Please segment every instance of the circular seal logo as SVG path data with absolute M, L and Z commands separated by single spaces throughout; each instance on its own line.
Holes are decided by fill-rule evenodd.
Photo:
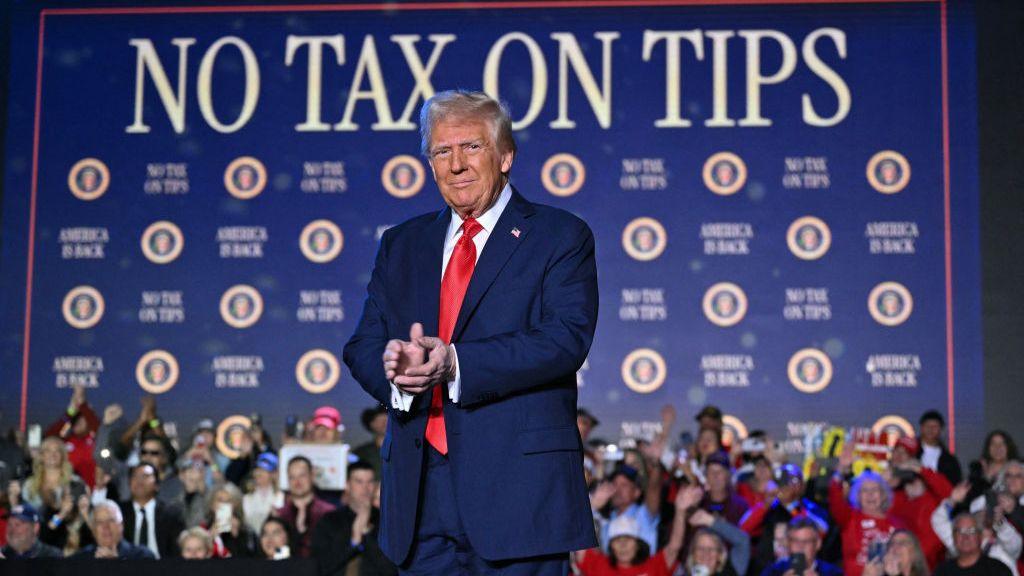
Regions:
M 166 264 L 175 260 L 181 253 L 184 243 L 183 235 L 179 227 L 168 221 L 157 221 L 145 229 L 140 241 L 141 249 L 148 260 L 157 264 Z
M 321 349 L 315 349 L 307 352 L 300 358 L 296 365 L 295 372 L 296 378 L 300 386 L 308 392 L 315 394 L 322 394 L 332 389 L 340 379 L 340 366 L 338 360 L 331 352 Z
M 409 155 L 399 155 L 390 159 L 384 166 L 381 172 L 381 182 L 386 191 L 394 197 L 402 199 L 409 198 L 417 194 L 422 188 L 425 182 L 425 171 L 423 165 L 416 157 Z
M 92 201 L 103 195 L 108 188 L 110 180 L 109 170 L 103 162 L 95 158 L 85 158 L 75 163 L 69 172 L 67 181 L 70 190 L 75 197 L 85 201 Z
M 900 437 L 915 437 L 915 432 L 913 427 L 907 419 L 897 415 L 887 415 L 878 419 L 871 427 L 872 432 L 877 436 L 886 435 L 889 440 L 890 447 L 895 445 Z
M 732 195 L 741 189 L 746 182 L 747 174 L 747 169 L 742 159 L 734 153 L 728 152 L 719 152 L 709 157 L 704 164 L 702 175 L 705 184 L 713 193 L 724 196 Z
M 738 417 L 731 415 L 724 415 L 722 418 L 723 427 L 722 436 L 723 441 L 726 445 L 735 446 L 737 441 L 741 441 L 747 437 L 748 431 L 745 425 Z
M 868 309 L 872 317 L 878 322 L 886 326 L 896 326 L 906 321 L 912 313 L 913 307 L 913 299 L 908 289 L 904 286 L 896 282 L 884 282 L 877 285 L 870 293 L 868 299 Z
M 666 379 L 667 371 L 665 362 L 661 355 L 653 349 L 641 348 L 633 351 L 624 359 L 621 368 L 621 373 L 623 380 L 628 387 L 635 392 L 643 394 L 652 392 L 660 388 Z
M 545 189 L 555 196 L 566 197 L 573 195 L 583 186 L 586 176 L 585 165 L 575 156 L 568 153 L 560 153 L 552 156 L 545 162 L 541 170 L 541 179 Z
M 833 369 L 831 361 L 825 353 L 817 349 L 811 348 L 806 348 L 799 351 L 792 356 L 788 364 L 788 376 L 791 383 L 798 390 L 805 393 L 816 393 L 821 391 L 829 385 L 833 374 Z
M 236 198 L 245 200 L 253 198 L 262 192 L 267 182 L 267 175 L 265 167 L 258 159 L 250 156 L 244 156 L 236 159 L 229 164 L 224 173 L 224 183 L 228 192 Z
M 242 415 L 234 415 L 228 417 L 221 421 L 216 430 L 216 445 L 219 451 L 230 459 L 238 459 L 241 455 L 241 451 L 243 440 L 248 434 L 251 427 L 252 423 L 249 417 Z
M 831 231 L 825 222 L 815 216 L 804 216 L 794 221 L 787 230 L 787 244 L 792 253 L 799 258 L 805 260 L 814 260 L 822 257 L 829 250 L 831 243 Z
M 299 238 L 300 249 L 307 259 L 316 263 L 327 263 L 336 258 L 343 248 L 344 237 L 339 227 L 331 221 L 324 219 L 312 221 L 305 226 Z
M 139 386 L 148 393 L 155 394 L 161 394 L 171 389 L 176 383 L 179 377 L 179 366 L 174 356 L 164 350 L 153 350 L 143 355 L 137 363 L 135 375 Z
M 667 235 L 664 227 L 657 220 L 647 217 L 641 217 L 633 220 L 626 226 L 622 234 L 622 245 L 626 252 L 633 258 L 640 261 L 648 261 L 657 258 L 664 250 L 667 244 Z
M 895 194 L 904 189 L 908 183 L 911 175 L 911 171 L 909 163 L 904 156 L 897 152 L 890 150 L 883 150 L 872 156 L 867 165 L 866 172 L 867 178 L 872 187 L 877 191 L 884 194 Z
M 730 327 L 740 322 L 747 312 L 748 304 L 747 298 L 743 290 L 735 284 L 727 282 L 721 282 L 710 287 L 705 293 L 703 300 L 703 311 L 708 320 L 721 327 Z
M 80 329 L 87 329 L 96 325 L 102 318 L 105 308 L 105 302 L 99 291 L 90 286 L 82 285 L 74 288 L 67 293 L 62 304 L 62 311 L 65 319 L 72 327 Z
M 247 285 L 237 285 L 228 289 L 223 295 L 220 301 L 220 310 L 222 317 L 226 323 L 235 328 L 247 328 L 258 322 L 263 310 L 263 301 L 261 296 L 255 288 Z

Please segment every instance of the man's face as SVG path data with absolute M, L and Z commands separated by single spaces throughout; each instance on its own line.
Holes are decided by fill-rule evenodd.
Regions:
M 613 479 L 613 483 L 615 490 L 612 496 L 611 501 L 614 508 L 621 509 L 625 508 L 635 503 L 640 495 L 641 491 L 634 482 L 622 475 L 618 475 Z
M 7 541 L 8 545 L 20 554 L 25 552 L 35 544 L 39 528 L 38 524 L 19 518 L 13 516 L 8 519 L 7 528 Z
M 972 518 L 964 517 L 959 517 L 954 524 L 954 545 L 959 555 L 973 555 L 980 551 L 982 536 L 981 530 Z
M 158 487 L 155 470 L 151 465 L 140 465 L 133 470 L 130 479 L 130 490 L 133 500 L 141 504 L 144 504 L 153 498 L 157 494 Z
M 98 546 L 108 548 L 115 548 L 121 540 L 123 535 L 123 527 L 112 512 L 106 506 L 101 506 L 94 511 L 93 520 L 93 527 L 95 539 Z
M 432 128 L 428 152 L 433 176 L 446 203 L 462 216 L 478 217 L 492 205 L 504 185 L 513 160 L 513 153 L 499 151 L 497 142 L 493 141 L 492 131 L 486 121 L 472 118 L 439 119 Z
M 165 465 L 165 457 L 161 443 L 158 441 L 146 441 L 141 445 L 139 458 L 141 462 L 150 464 L 158 470 L 162 469 Z
M 307 496 L 311 493 L 313 484 L 312 477 L 312 472 L 307 464 L 302 461 L 294 461 L 289 464 L 288 469 L 289 490 L 292 496 L 300 498 Z
M 920 438 L 923 443 L 929 445 L 937 445 L 942 431 L 942 427 L 938 420 L 927 420 L 920 425 Z
M 790 556 L 802 553 L 809 562 L 813 560 L 816 556 L 821 544 L 820 537 L 816 530 L 808 527 L 788 531 L 787 536 L 787 545 Z
M 346 491 L 348 494 L 350 504 L 359 503 L 371 503 L 376 487 L 376 483 L 374 479 L 374 472 L 371 470 L 360 469 L 352 472 L 347 481 Z

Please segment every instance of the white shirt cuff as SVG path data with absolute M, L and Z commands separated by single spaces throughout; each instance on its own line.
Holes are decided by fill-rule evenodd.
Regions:
M 406 412 L 410 410 L 412 399 L 413 401 L 414 396 L 402 391 L 392 382 L 390 383 L 391 391 L 391 406 L 393 409 Z
M 406 393 L 397 387 L 393 382 L 389 382 L 391 389 L 391 407 L 396 410 L 407 412 L 410 410 L 411 404 L 415 396 L 411 394 Z M 452 349 L 454 358 L 455 370 L 455 378 L 447 383 L 449 399 L 456 404 L 459 400 L 461 389 L 461 373 L 459 367 L 457 354 L 453 344 Z
M 453 344 L 451 348 L 453 354 L 455 370 L 453 380 L 447 382 L 449 399 L 454 403 L 458 403 L 461 392 L 461 375 L 458 360 L 458 355 Z

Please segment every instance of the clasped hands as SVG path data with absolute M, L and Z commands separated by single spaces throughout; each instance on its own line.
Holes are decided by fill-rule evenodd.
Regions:
M 455 378 L 455 354 L 452 347 L 439 338 L 424 336 L 422 324 L 417 322 L 410 327 L 409 341 L 393 339 L 386 344 L 383 356 L 383 364 L 386 378 L 393 383 L 403 392 L 413 395 L 420 394 L 439 384 L 445 384 Z

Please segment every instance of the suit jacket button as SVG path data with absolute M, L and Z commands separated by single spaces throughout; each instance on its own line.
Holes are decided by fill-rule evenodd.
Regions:
M 416 438 L 414 444 L 415 442 L 415 446 L 417 449 L 421 448 L 421 440 L 418 438 Z

